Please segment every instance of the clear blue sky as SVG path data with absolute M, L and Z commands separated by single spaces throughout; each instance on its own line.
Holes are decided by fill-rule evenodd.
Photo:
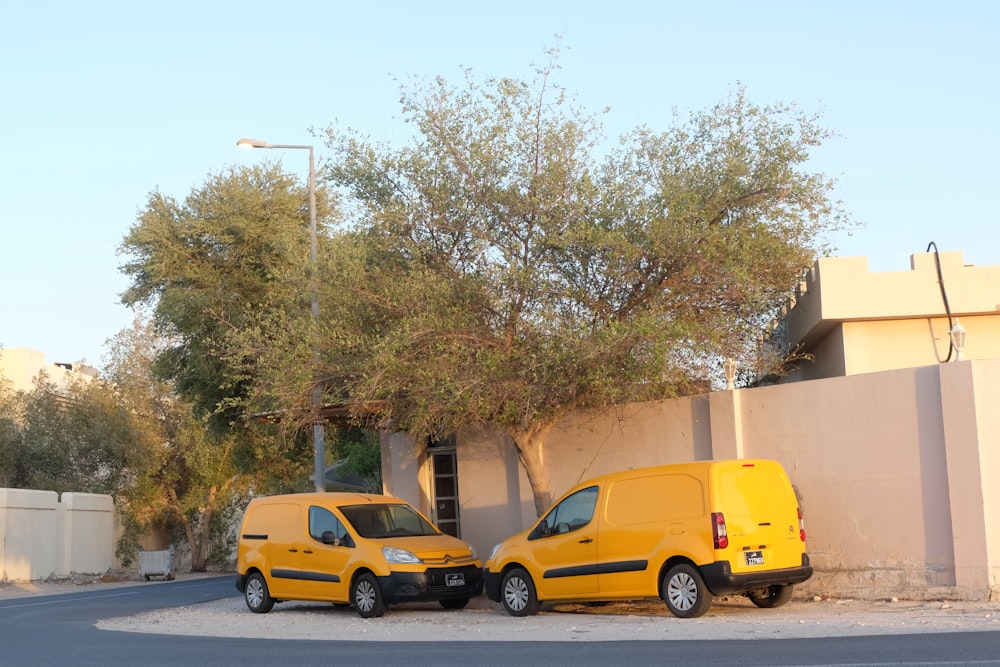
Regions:
M 7 3 L 0 15 L 0 346 L 35 348 L 52 361 L 85 361 L 100 367 L 107 340 L 131 321 L 133 314 L 118 302 L 126 285 L 116 250 L 153 189 L 182 199 L 211 174 L 231 165 L 272 158 L 306 177 L 305 151 L 240 151 L 234 142 L 245 135 L 274 143 L 315 144 L 321 160 L 323 143 L 309 132 L 337 121 L 388 142 L 404 142 L 408 131 L 399 120 L 398 83 L 410 75 L 443 76 L 458 83 L 463 66 L 485 75 L 532 78 L 531 65 L 560 34 L 564 48 L 558 80 L 593 112 L 610 106 L 604 130 L 612 138 L 640 124 L 665 130 L 675 107 L 683 112 L 715 104 L 742 81 L 754 103 L 785 101 L 822 113 L 823 123 L 843 135 L 817 152 L 812 166 L 841 180 L 837 195 L 865 229 L 832 239 L 840 255 L 867 255 L 872 271 L 907 270 L 911 253 L 923 252 L 933 240 L 942 251 L 962 250 L 967 264 L 1000 264 L 1000 230 L 994 194 L 1000 183 L 1000 47 L 1000 3 L 988 1 L 926 2 L 668 2 L 641 1 L 377 2 L 366 3 L 180 0 L 171 3 L 38 1 Z

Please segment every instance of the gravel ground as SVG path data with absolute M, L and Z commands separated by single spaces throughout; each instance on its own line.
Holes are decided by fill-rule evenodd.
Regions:
M 448 611 L 433 603 L 391 606 L 381 619 L 362 619 L 350 608 L 318 603 L 285 602 L 267 614 L 252 614 L 239 596 L 216 601 L 102 621 L 96 626 L 104 630 L 164 634 L 307 640 L 417 641 L 577 641 L 792 638 L 976 631 L 1000 631 L 1000 602 L 916 601 L 873 601 L 797 598 L 779 609 L 758 609 L 743 597 L 718 598 L 705 616 L 695 619 L 677 619 L 659 602 L 618 603 L 599 607 L 572 604 L 545 606 L 540 614 L 525 618 L 510 617 L 500 606 L 480 596 L 462 611 Z M 138 581 L 89 581 L 35 582 L 23 584 L 0 583 L 0 599 L 131 585 Z M 183 579 L 215 575 L 179 575 Z M 142 585 L 160 585 L 154 581 Z

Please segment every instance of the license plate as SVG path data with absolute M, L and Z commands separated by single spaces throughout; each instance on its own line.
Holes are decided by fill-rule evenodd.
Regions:
M 764 559 L 762 551 L 757 551 L 750 551 L 744 552 L 744 556 L 746 565 L 764 565 Z
M 451 573 L 445 575 L 446 586 L 451 587 L 465 586 L 465 580 L 464 573 Z

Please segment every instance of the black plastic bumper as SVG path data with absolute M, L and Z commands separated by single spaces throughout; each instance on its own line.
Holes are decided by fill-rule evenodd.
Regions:
M 499 572 L 490 572 L 487 568 L 484 572 L 484 591 L 488 599 L 495 602 L 501 602 L 500 593 L 501 577 Z
M 782 585 L 791 585 L 801 583 L 807 580 L 812 576 L 813 570 L 807 554 L 802 555 L 802 565 L 798 567 L 739 574 L 733 574 L 729 561 L 719 561 L 699 567 L 706 585 L 714 595 L 720 595 L 740 593 L 767 586 Z
M 478 567 L 468 566 L 467 567 L 432 569 L 417 573 L 395 573 L 379 578 L 380 587 L 386 603 L 392 603 L 410 601 L 433 601 L 476 597 L 481 594 L 483 587 L 483 569 Z M 450 575 L 463 574 L 464 585 L 448 585 Z

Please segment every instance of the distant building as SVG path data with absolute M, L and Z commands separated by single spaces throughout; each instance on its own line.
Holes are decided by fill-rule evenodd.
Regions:
M 43 352 L 27 348 L 14 348 L 12 349 L 0 349 L 0 376 L 10 384 L 10 388 L 15 391 L 29 391 L 34 388 L 37 378 L 44 372 L 48 380 L 59 390 L 66 390 L 74 380 L 88 382 L 97 377 L 98 373 L 97 369 L 85 364 L 63 363 L 48 363 Z

